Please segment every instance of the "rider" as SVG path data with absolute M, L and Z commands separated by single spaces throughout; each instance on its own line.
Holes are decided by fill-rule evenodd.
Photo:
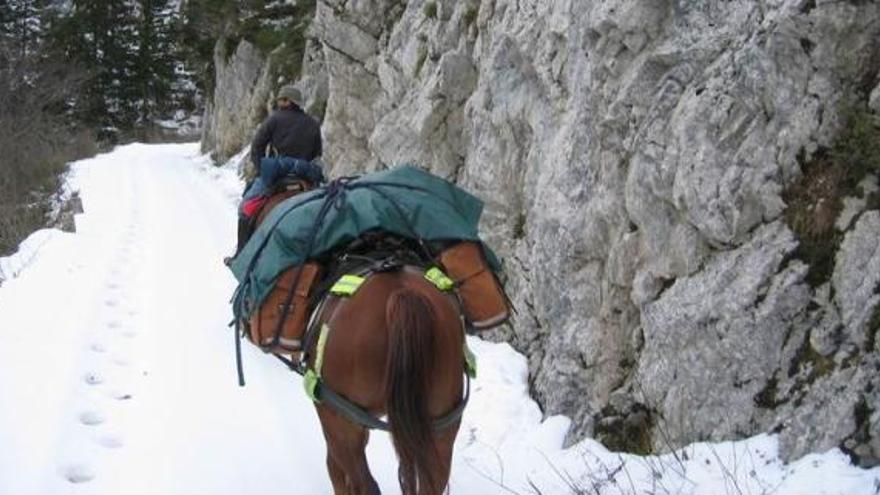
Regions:
M 303 111 L 303 99 L 300 90 L 291 85 L 285 85 L 279 92 L 276 100 L 277 108 L 262 124 L 255 135 L 251 149 L 251 160 L 256 170 L 259 172 L 262 158 L 267 155 L 267 146 L 271 155 L 291 157 L 311 161 L 322 155 L 322 139 L 318 122 Z
M 260 126 L 251 144 L 251 160 L 257 177 L 247 185 L 239 213 L 237 254 L 242 248 L 252 233 L 251 218 L 245 208 L 249 200 L 268 194 L 275 179 L 287 173 L 294 173 L 313 183 L 323 182 L 323 174 L 320 166 L 316 161 L 322 154 L 322 142 L 320 126 L 316 120 L 304 112 L 302 92 L 293 85 L 287 85 L 281 88 L 276 99 L 276 109 Z M 267 160 L 266 157 L 277 157 L 281 160 Z

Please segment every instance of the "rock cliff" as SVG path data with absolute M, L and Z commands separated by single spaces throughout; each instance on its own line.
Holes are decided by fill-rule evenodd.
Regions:
M 270 93 L 273 89 L 270 75 L 272 71 L 267 59 L 254 45 L 246 41 L 242 41 L 236 46 L 230 47 L 231 41 L 221 38 L 215 45 L 213 61 L 215 73 L 213 97 L 207 101 L 202 136 L 202 152 L 211 152 L 215 160 L 224 161 L 232 156 L 248 143 L 257 125 L 266 116 L 269 106 Z
M 679 0 L 321 0 L 316 7 L 304 76 L 324 112 L 325 157 L 335 176 L 412 160 L 458 183 L 486 201 L 483 232 L 504 259 L 507 286 L 519 312 L 511 326 L 491 336 L 509 341 L 529 357 L 533 393 L 547 414 L 565 413 L 576 421 L 572 439 L 592 434 L 612 447 L 636 451 L 663 451 L 696 440 L 733 438 L 762 431 L 779 431 L 788 456 L 841 446 L 865 466 L 880 463 L 880 354 L 876 337 L 880 318 L 880 216 L 874 165 L 847 165 L 846 156 L 860 156 L 857 128 L 870 134 L 880 102 L 880 4 L 861 1 L 785 0 L 726 2 Z M 206 145 L 230 152 L 220 140 Z M 214 122 L 225 119 L 215 102 Z

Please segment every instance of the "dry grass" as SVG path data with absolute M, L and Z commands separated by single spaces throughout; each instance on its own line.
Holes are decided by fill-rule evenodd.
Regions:
M 833 166 L 830 159 L 824 156 L 813 161 L 806 166 L 802 178 L 788 191 L 785 198 L 788 205 L 786 216 L 788 223 L 801 239 L 820 240 L 833 234 L 835 222 L 842 209 L 842 194 L 844 173 L 841 168 Z

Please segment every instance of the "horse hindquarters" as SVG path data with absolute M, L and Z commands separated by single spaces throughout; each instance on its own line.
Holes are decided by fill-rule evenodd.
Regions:
M 404 288 L 391 293 L 386 304 L 386 318 L 389 328 L 389 348 L 386 361 L 385 378 L 387 400 L 386 405 L 393 443 L 399 459 L 398 478 L 403 495 L 440 494 L 447 481 L 451 449 L 444 444 L 442 450 L 450 455 L 441 456 L 435 441 L 428 398 L 432 389 L 432 376 L 434 372 L 437 324 L 437 316 L 429 298 L 414 289 Z

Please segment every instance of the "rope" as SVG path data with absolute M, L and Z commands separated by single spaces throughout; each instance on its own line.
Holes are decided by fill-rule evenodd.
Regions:
M 391 204 L 404 223 L 411 237 L 419 243 L 422 250 L 430 259 L 434 255 L 420 236 L 418 236 L 400 204 L 378 187 L 392 187 L 431 194 L 433 192 L 423 187 L 391 182 L 374 181 L 354 182 L 358 176 L 337 178 L 326 186 L 317 190 L 315 195 L 292 205 L 279 215 L 258 247 L 249 264 L 242 282 L 233 295 L 233 308 L 237 316 L 243 313 L 243 296 L 250 284 L 250 276 L 276 228 L 292 211 L 312 202 L 320 200 L 325 200 L 308 238 L 308 251 L 303 259 L 307 259 L 311 254 L 319 228 L 329 210 L 327 204 L 334 201 L 337 209 L 343 208 L 345 199 L 345 191 L 363 188 L 368 188 L 375 191 Z M 443 197 L 433 196 L 448 205 L 463 215 L 458 205 Z
M 251 276 L 273 233 L 284 219 L 293 211 L 315 201 L 324 200 L 307 238 L 307 248 L 303 258 L 305 261 L 311 257 L 315 242 L 326 217 L 333 208 L 340 210 L 345 206 L 346 191 L 364 188 L 374 191 L 391 204 L 395 211 L 402 221 L 411 238 L 417 242 L 426 260 L 433 260 L 434 254 L 417 233 L 410 220 L 399 203 L 380 187 L 391 187 L 431 194 L 433 192 L 423 187 L 390 182 L 374 181 L 352 182 L 359 177 L 342 177 L 332 181 L 321 189 L 313 196 L 291 205 L 278 216 L 257 248 L 249 263 L 242 282 L 233 293 L 232 300 L 233 310 L 236 320 L 236 359 L 240 386 L 244 386 L 243 366 L 239 341 L 244 337 L 240 330 L 240 319 L 246 312 L 246 294 L 251 285 Z M 294 297 L 302 275 L 302 270 L 299 270 L 288 293 L 270 345 L 274 347 L 279 344 L 284 325 L 292 309 Z M 458 205 L 443 197 L 433 196 L 450 206 L 457 212 L 463 215 Z M 310 332 L 305 332 L 307 340 Z
M 362 187 L 368 188 L 381 196 L 393 206 L 396 212 L 400 217 L 409 232 L 411 237 L 416 240 L 420 248 L 426 256 L 427 261 L 433 259 L 434 255 L 425 244 L 423 239 L 416 233 L 407 216 L 397 202 L 386 193 L 372 184 L 366 184 Z
M 393 187 L 415 191 L 423 192 L 433 196 L 432 197 L 445 203 L 454 209 L 458 213 L 464 217 L 464 213 L 460 210 L 459 205 L 441 196 L 434 195 L 432 190 L 419 186 L 391 182 L 379 181 L 370 181 L 368 180 L 352 184 L 352 188 L 368 187 L 373 186 L 380 186 Z
M 309 259 L 312 253 L 314 242 L 327 214 L 328 214 L 331 208 L 341 209 L 344 204 L 345 184 L 346 178 L 340 178 L 335 180 L 328 185 L 324 203 L 321 208 L 309 234 L 307 247 L 304 259 Z M 293 300 L 302 275 L 303 271 L 301 268 L 297 273 L 295 278 L 289 291 L 283 307 L 281 316 L 278 321 L 274 334 L 273 340 L 271 345 L 275 346 L 279 344 L 282 331 L 291 310 Z

